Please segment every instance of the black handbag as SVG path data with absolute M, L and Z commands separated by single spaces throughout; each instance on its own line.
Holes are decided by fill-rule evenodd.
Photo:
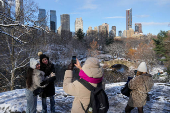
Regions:
M 43 94 L 43 88 L 38 87 L 38 88 L 33 91 L 33 95 L 36 96 L 41 94 L 42 92 Z
M 131 89 L 129 89 L 128 84 L 127 82 L 124 87 L 121 89 L 121 93 L 126 96 L 129 97 L 130 95 Z
M 145 100 L 150 101 L 150 94 L 147 93 L 147 99 Z

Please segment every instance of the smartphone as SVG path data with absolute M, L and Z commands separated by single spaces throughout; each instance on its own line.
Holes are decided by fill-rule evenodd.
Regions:
M 72 61 L 73 65 L 76 64 L 76 56 L 72 56 Z
M 137 74 L 137 70 L 134 70 L 135 76 Z

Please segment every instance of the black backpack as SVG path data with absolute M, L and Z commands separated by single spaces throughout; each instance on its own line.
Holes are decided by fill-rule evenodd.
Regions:
M 109 105 L 108 98 L 105 92 L 102 88 L 103 87 L 95 87 L 93 86 L 85 80 L 83 79 L 81 79 L 77 80 L 89 90 L 91 91 L 90 102 L 86 110 L 85 111 L 85 107 L 84 109 L 82 102 L 81 105 L 82 107 L 85 112 L 86 113 L 90 112 L 89 111 L 89 110 L 93 113 L 107 113 L 108 109 L 109 109 Z

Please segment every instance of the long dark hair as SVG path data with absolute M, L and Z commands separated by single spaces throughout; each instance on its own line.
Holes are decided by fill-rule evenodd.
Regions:
M 28 68 L 27 73 L 26 80 L 26 84 L 27 88 L 30 88 L 31 87 L 33 82 L 32 79 L 33 73 L 33 69 L 32 68 Z

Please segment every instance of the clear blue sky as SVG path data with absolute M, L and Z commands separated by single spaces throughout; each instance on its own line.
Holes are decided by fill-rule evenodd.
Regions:
M 75 30 L 75 22 L 76 18 L 78 18 L 82 17 L 83 21 L 83 28 L 85 33 L 89 26 L 90 26 L 94 29 L 95 26 L 98 26 L 103 24 L 104 23 L 108 23 L 109 25 L 109 30 L 111 30 L 111 26 L 116 26 L 116 33 L 117 35 L 119 30 L 126 30 L 126 9 L 128 9 L 132 8 L 132 28 L 135 29 L 134 23 L 142 23 L 142 29 L 144 34 L 151 33 L 157 35 L 160 31 L 161 30 L 165 31 L 170 30 L 170 26 L 167 25 L 170 24 L 170 0 L 34 0 L 38 5 L 40 9 L 45 9 L 48 14 L 50 10 L 56 10 L 57 20 L 57 30 L 60 25 L 60 15 L 65 14 L 70 14 L 70 29 L 73 33 Z

